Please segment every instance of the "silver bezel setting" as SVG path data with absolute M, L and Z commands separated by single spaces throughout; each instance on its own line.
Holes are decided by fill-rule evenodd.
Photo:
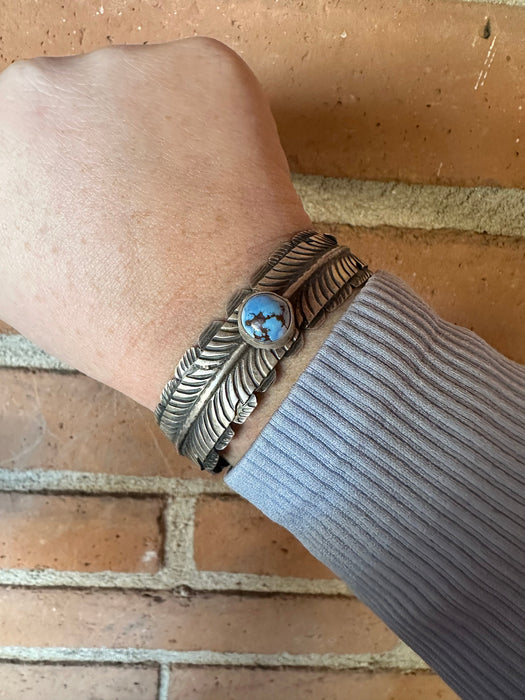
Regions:
M 250 345 L 259 349 L 267 349 L 280 348 L 286 345 L 292 338 L 294 334 L 296 326 L 295 321 L 295 316 L 293 306 L 287 298 L 273 292 L 265 291 L 257 291 L 245 298 L 239 307 L 238 312 L 238 322 L 239 332 L 244 341 Z M 288 307 L 290 314 L 290 325 L 285 334 L 277 340 L 271 341 L 260 340 L 252 336 L 244 327 L 242 321 L 242 313 L 245 306 L 250 300 L 257 296 L 261 295 L 273 297 L 281 303 L 283 303 Z

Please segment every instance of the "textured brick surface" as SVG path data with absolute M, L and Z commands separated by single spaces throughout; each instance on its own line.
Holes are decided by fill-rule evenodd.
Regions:
M 63 666 L 53 665 L 0 663 L 0 700 L 73 700 L 147 700 L 156 700 L 156 694 L 158 671 L 152 668 L 112 666 L 83 666 L 73 665 Z
M 222 3 L 217 0 L 146 2 L 92 0 L 81 3 L 57 3 L 52 0 L 14 4 L 11 0 L 0 1 L 2 28 L 0 35 L 0 60 L 5 66 L 18 57 L 80 53 L 111 44 L 157 42 L 199 34 L 215 36 L 239 52 L 257 74 L 271 100 L 277 123 L 293 171 L 372 179 L 449 184 L 496 184 L 523 186 L 523 94 L 525 8 L 422 0 L 369 0 L 365 3 L 299 1 L 247 0 L 241 3 Z
M 392 673 L 379 672 L 373 675 L 367 672 L 353 671 L 325 672 L 302 670 L 277 670 L 216 668 L 212 669 L 173 668 L 169 700 L 245 700 L 333 700 L 459 700 L 458 696 L 435 675 L 415 675 L 409 676 Z
M 246 0 L 240 3 L 111 0 L 68 3 L 0 1 L 0 68 L 19 57 L 80 53 L 111 44 L 165 41 L 195 34 L 214 35 L 240 53 L 256 73 L 268 95 L 292 171 L 388 182 L 525 187 L 523 137 L 525 42 L 525 7 L 459 2 L 403 0 L 342 3 L 337 0 Z M 176 596 L 165 592 L 16 588 L 0 588 L 0 644 L 51 647 L 96 647 L 104 660 L 112 648 L 125 648 L 276 653 L 364 653 L 391 650 L 398 638 L 357 600 L 336 597 L 229 594 Z M 84 377 L 0 369 L 0 469 L 59 469 L 127 475 L 201 477 L 201 472 L 180 457 L 156 427 L 151 414 L 119 394 Z M 323 224 L 371 265 L 398 273 L 446 319 L 470 327 L 510 358 L 525 363 L 525 243 L 444 231 L 370 230 Z M 162 546 L 159 528 L 160 503 L 155 499 L 2 494 L 0 498 L 0 567 L 34 566 L 87 571 L 155 571 Z M 169 700 L 304 700 L 458 700 L 439 678 L 429 674 L 405 676 L 390 672 L 322 672 L 318 670 L 173 667 Z M 324 578 L 332 575 L 287 534 L 240 500 L 204 498 L 198 505 L 194 549 L 196 564 L 202 569 Z M 23 700 L 153 700 L 156 695 L 156 668 L 36 665 L 0 663 L 0 698 Z M 424 225 L 442 225 L 432 217 Z M 0 333 L 12 331 L 0 322 Z
M 0 589 L 0 645 L 35 646 L 107 647 L 112 648 L 135 647 L 153 649 L 233 651 L 267 653 L 360 653 L 385 651 L 393 647 L 397 638 L 375 615 L 356 599 L 300 596 L 207 595 L 180 597 L 165 593 L 144 593 L 112 591 L 89 591 L 26 589 Z
M 0 467 L 69 469 L 81 471 L 144 475 L 195 477 L 202 474 L 189 460 L 179 457 L 174 447 L 158 428 L 152 413 L 123 395 L 83 375 L 71 375 L 0 369 Z
M 160 500 L 104 497 L 58 496 L 9 493 L 0 493 L 0 568 L 49 568 L 63 570 L 100 571 L 104 570 L 154 572 L 158 569 L 161 556 L 161 533 L 158 525 L 162 508 Z
M 306 549 L 287 531 L 270 520 L 248 502 L 237 498 L 205 497 L 201 498 L 197 504 L 195 518 L 194 553 L 196 565 L 199 569 L 208 570 L 326 579 L 336 578 L 332 572 L 310 555 Z

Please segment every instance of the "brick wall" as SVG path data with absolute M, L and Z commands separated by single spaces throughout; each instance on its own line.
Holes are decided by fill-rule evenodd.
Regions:
M 23 700 L 127 700 L 222 699 L 453 700 L 455 694 L 327 569 L 315 560 L 288 534 L 229 491 L 219 479 L 203 475 L 176 455 L 146 410 L 45 355 L 10 329 L 0 325 L 0 698 Z M 525 100 L 525 8 L 510 5 L 418 0 L 317 3 L 313 0 L 248 0 L 238 3 L 119 0 L 60 4 L 51 0 L 29 3 L 0 0 L 0 66 L 24 56 L 81 53 L 109 43 L 153 42 L 204 33 L 225 41 L 248 61 L 267 89 L 300 196 L 320 229 L 332 231 L 375 269 L 383 267 L 402 276 L 448 320 L 472 328 L 510 358 L 525 363 L 525 282 L 523 107 Z

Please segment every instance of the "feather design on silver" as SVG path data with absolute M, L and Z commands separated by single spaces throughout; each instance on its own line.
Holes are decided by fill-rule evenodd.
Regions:
M 226 321 L 213 321 L 201 335 L 200 340 L 206 340 L 205 347 L 196 346 L 188 349 L 177 366 L 174 377 L 166 386 L 156 412 L 160 426 L 170 440 L 180 447 L 180 440 L 199 400 L 205 397 L 205 390 L 229 357 L 238 349 L 242 342 L 238 329 L 236 312 Z
M 161 399 L 155 411 L 155 415 L 159 423 L 163 420 L 170 420 L 168 416 L 164 417 L 169 405 L 170 400 L 181 380 L 188 370 L 198 358 L 200 353 L 200 347 L 193 346 L 187 349 L 177 366 L 175 371 L 175 375 L 165 386 L 161 395 Z
M 347 247 L 341 246 L 323 258 L 322 263 L 295 293 L 290 298 L 295 310 L 296 325 L 302 330 L 315 327 L 322 324 L 328 312 L 336 308 L 353 293 L 356 288 L 362 285 L 371 274 L 367 267 L 357 258 L 350 251 Z
M 231 425 L 242 414 L 251 413 L 257 402 L 255 393 L 269 386 L 268 377 L 275 378 L 274 367 L 286 351 L 286 347 L 264 350 L 243 344 L 228 364 L 230 370 L 214 391 L 212 396 L 204 406 L 199 402 L 200 412 L 193 420 L 181 445 L 182 452 L 186 454 L 198 455 L 201 464 L 207 463 L 205 468 L 215 467 L 219 457 L 217 451 L 226 447 L 234 434 Z
M 237 310 L 244 298 L 255 290 L 244 288 L 236 291 L 229 300 L 227 307 L 228 317 L 227 321 L 215 320 L 210 323 L 200 336 L 198 345 L 186 351 L 176 368 L 174 378 L 167 383 L 155 412 L 159 425 L 171 441 L 175 443 L 180 451 L 188 427 L 198 413 L 196 406 L 209 398 L 208 384 L 216 384 L 216 375 L 224 372 L 225 362 L 230 369 L 239 360 L 238 349 L 245 344 L 238 331 Z M 252 278 L 252 283 L 257 279 L 257 287 L 266 291 L 282 291 L 302 275 L 318 258 L 337 245 L 336 239 L 330 235 L 311 231 L 301 231 L 275 251 Z M 249 405 L 243 410 L 247 417 Z M 276 364 L 277 359 L 269 370 Z
M 269 291 L 280 293 L 286 290 L 306 273 L 308 269 L 330 250 L 337 247 L 337 240 L 329 234 L 317 233 L 312 236 L 312 232 L 301 232 L 290 241 L 291 245 L 286 244 L 270 258 L 267 264 L 263 266 L 252 276 L 251 283 L 254 289 L 258 291 Z
M 332 236 L 312 231 L 302 231 L 280 246 L 250 279 L 251 288 L 238 289 L 227 303 L 227 321 L 215 320 L 201 334 L 198 345 L 187 350 L 177 366 L 174 378 L 165 386 L 156 414 L 160 427 L 177 446 L 180 453 L 188 456 L 206 470 L 218 472 L 228 463 L 217 453 L 227 446 L 234 435 L 232 424 L 244 422 L 257 405 L 256 393 L 266 390 L 276 378 L 275 367 L 284 356 L 300 350 L 304 341 L 302 330 L 322 322 L 328 309 L 334 309 L 370 276 L 368 269 Z M 296 330 L 286 345 L 277 348 L 262 348 L 246 343 L 239 334 L 238 315 L 240 303 L 253 292 L 274 292 L 288 297 L 295 311 Z
M 297 233 L 289 240 L 281 244 L 268 258 L 252 275 L 250 279 L 251 286 L 254 287 L 261 278 L 290 251 L 297 245 L 303 241 L 306 241 L 316 235 L 321 235 L 317 232 L 312 230 L 305 230 Z
M 244 423 L 251 414 L 257 405 L 257 399 L 253 393 L 244 403 L 240 403 L 238 404 L 235 416 L 233 420 L 234 423 L 240 424 Z M 260 385 L 259 391 L 263 391 L 263 390 Z
M 344 285 L 325 306 L 325 311 L 328 313 L 336 308 L 356 292 L 359 288 L 363 286 L 367 280 L 371 277 L 372 273 L 368 267 L 364 267 L 363 269 L 359 269 L 354 275 L 351 280 L 348 280 Z

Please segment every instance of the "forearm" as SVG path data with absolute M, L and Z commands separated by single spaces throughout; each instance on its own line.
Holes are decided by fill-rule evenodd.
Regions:
M 525 476 L 523 466 L 525 450 L 525 369 L 504 358 L 471 332 L 442 321 L 411 292 L 393 278 L 384 274 L 372 277 L 243 459 L 227 476 L 228 484 L 297 536 L 313 554 L 333 570 L 464 698 L 521 698 L 525 680 Z

